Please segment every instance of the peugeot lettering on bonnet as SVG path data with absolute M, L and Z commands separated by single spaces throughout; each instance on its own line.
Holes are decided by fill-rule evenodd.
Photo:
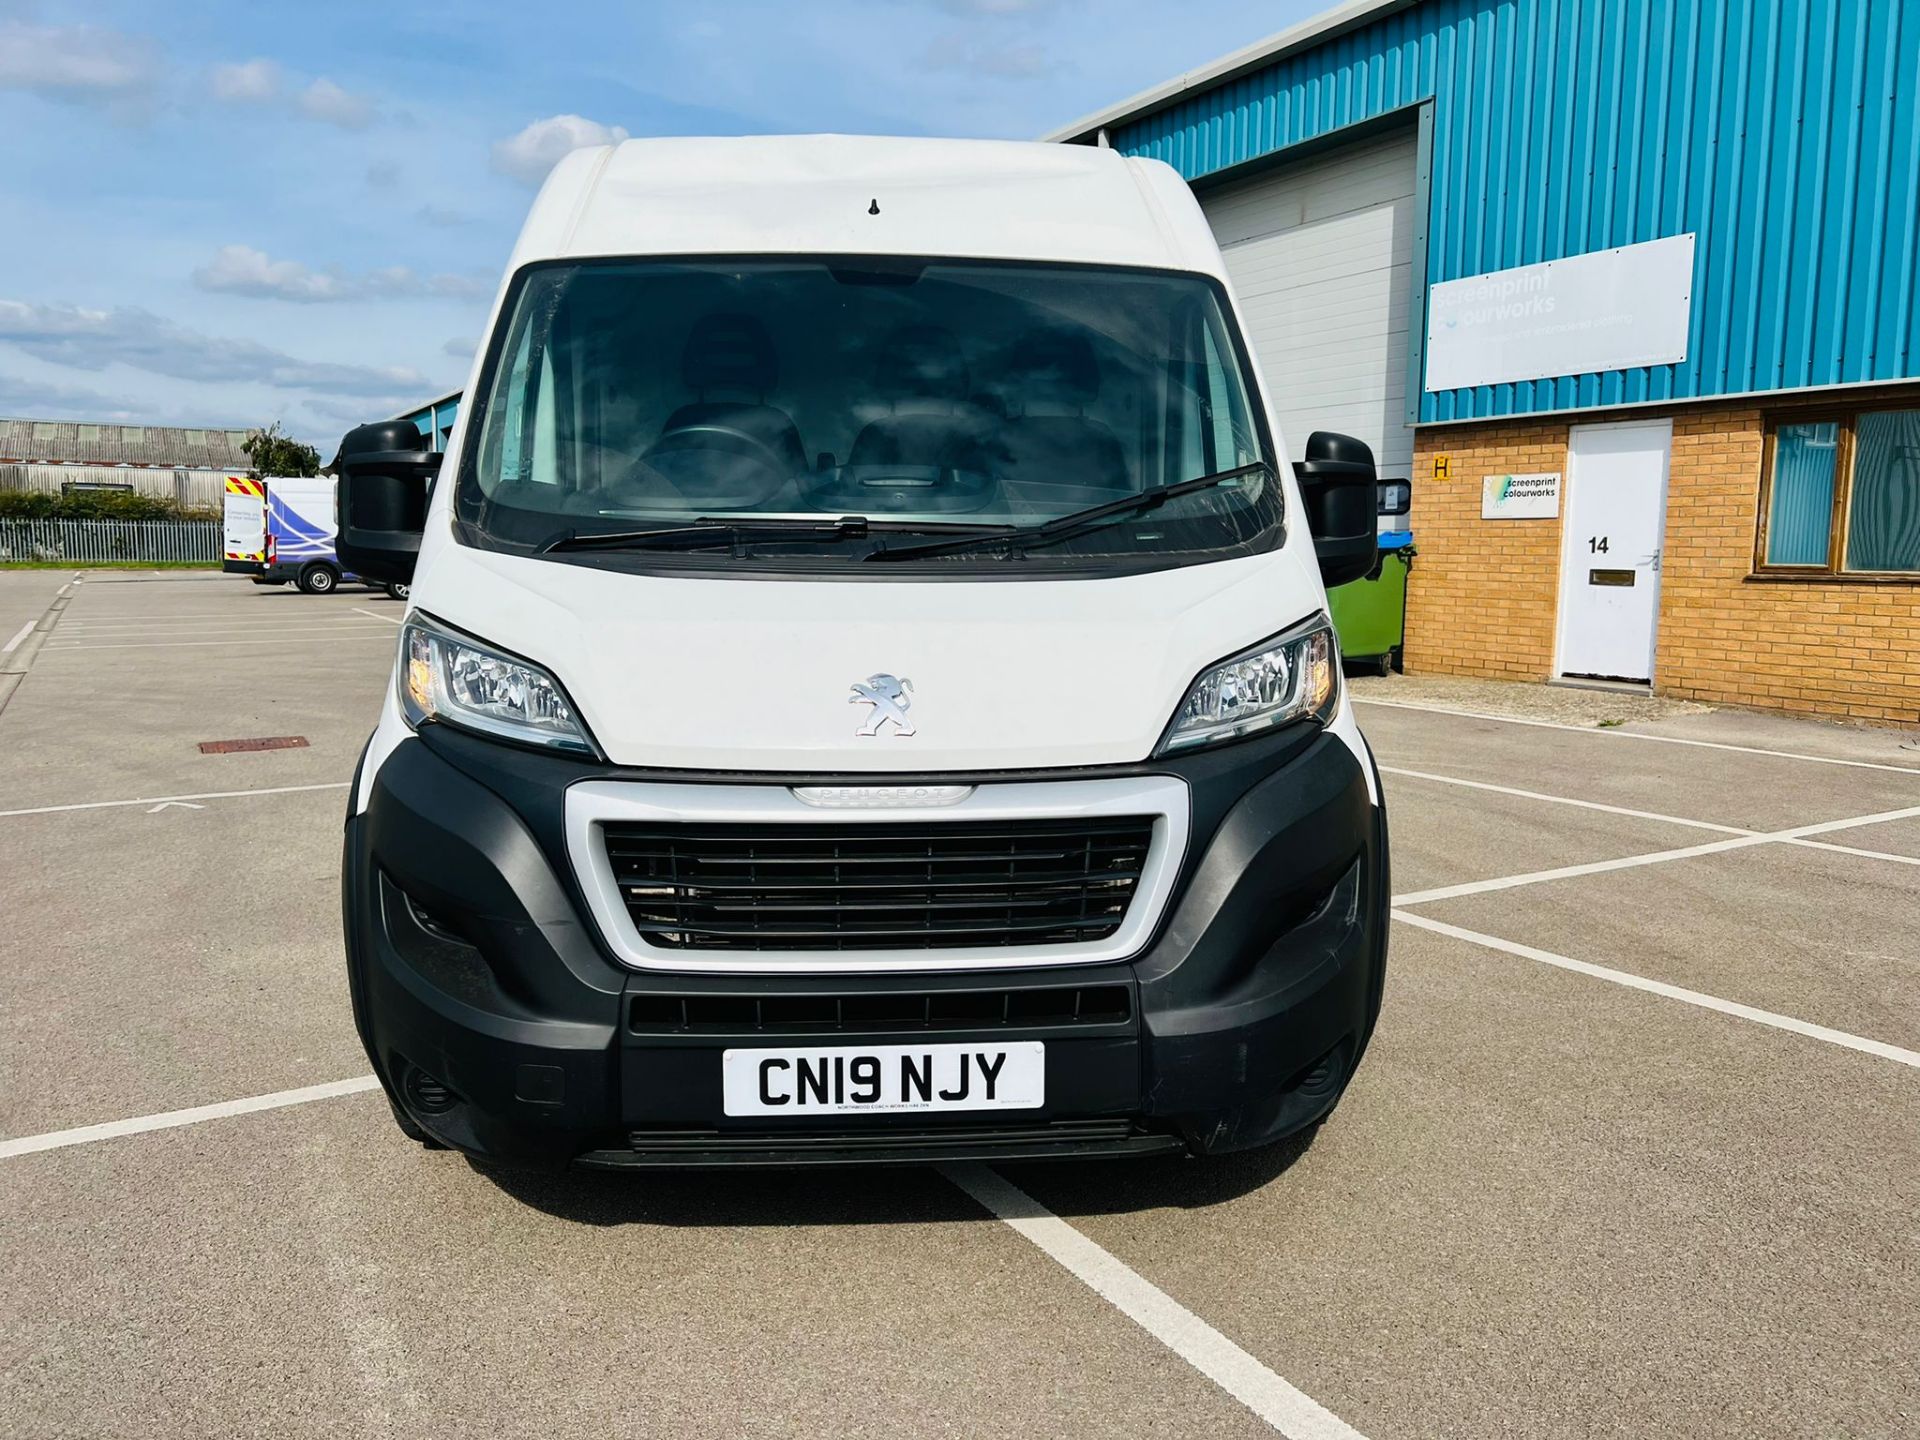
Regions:
M 550 174 L 521 232 L 444 457 L 403 424 L 366 425 L 342 442 L 340 554 L 355 573 L 412 584 L 393 683 L 356 775 L 344 840 L 344 916 L 355 1022 L 405 1134 L 499 1162 L 616 1168 L 1218 1153 L 1272 1142 L 1327 1115 L 1361 1060 L 1381 1001 L 1387 927 L 1388 845 L 1376 771 L 1346 698 L 1323 586 L 1364 574 L 1374 551 L 1376 477 L 1365 445 L 1325 432 L 1288 451 L 1202 210 L 1171 168 L 1104 149 L 993 142 L 791 137 L 640 141 L 572 153 Z

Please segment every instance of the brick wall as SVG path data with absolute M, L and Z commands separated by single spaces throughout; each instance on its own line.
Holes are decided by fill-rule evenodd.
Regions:
M 1764 415 L 1750 403 L 1675 409 L 1655 680 L 1658 692 L 1682 698 L 1906 724 L 1920 723 L 1920 583 L 1768 582 L 1752 580 Z M 1417 433 L 1412 524 L 1419 553 L 1408 596 L 1406 664 L 1409 671 L 1544 681 L 1553 663 L 1561 531 L 1559 520 L 1481 520 L 1481 478 L 1490 474 L 1567 470 L 1568 421 L 1525 420 L 1425 429 Z M 1433 459 L 1450 456 L 1451 480 L 1433 480 Z M 1894 403 L 1920 404 L 1911 390 Z

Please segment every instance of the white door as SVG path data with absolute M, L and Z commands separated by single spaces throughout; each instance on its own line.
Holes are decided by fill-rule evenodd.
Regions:
M 1670 420 L 1571 427 L 1563 509 L 1558 674 L 1648 682 L 1653 674 L 1671 429 Z
M 1411 478 L 1413 433 L 1406 416 L 1416 164 L 1415 130 L 1411 126 L 1395 134 L 1370 139 L 1201 193 L 1201 203 L 1219 243 L 1277 414 L 1296 459 L 1315 429 L 1351 434 L 1372 446 L 1382 478 Z

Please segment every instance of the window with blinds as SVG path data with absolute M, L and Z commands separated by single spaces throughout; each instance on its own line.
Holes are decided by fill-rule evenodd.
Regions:
M 1768 428 L 1764 450 L 1757 572 L 1814 577 L 1844 575 L 1867 577 L 1920 575 L 1920 409 L 1880 409 L 1817 416 L 1782 416 Z

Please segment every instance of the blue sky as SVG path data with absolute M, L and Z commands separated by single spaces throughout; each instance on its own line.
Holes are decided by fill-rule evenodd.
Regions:
M 50 0 L 0 0 L 0 344 L 0 415 L 198 425 L 284 424 L 324 446 L 350 426 L 461 385 L 498 276 L 541 174 L 565 148 L 623 131 L 632 136 L 832 131 L 1030 138 L 1292 24 L 1323 7 L 1315 0 L 645 0 L 630 4 L 330 2 L 58 5 Z

